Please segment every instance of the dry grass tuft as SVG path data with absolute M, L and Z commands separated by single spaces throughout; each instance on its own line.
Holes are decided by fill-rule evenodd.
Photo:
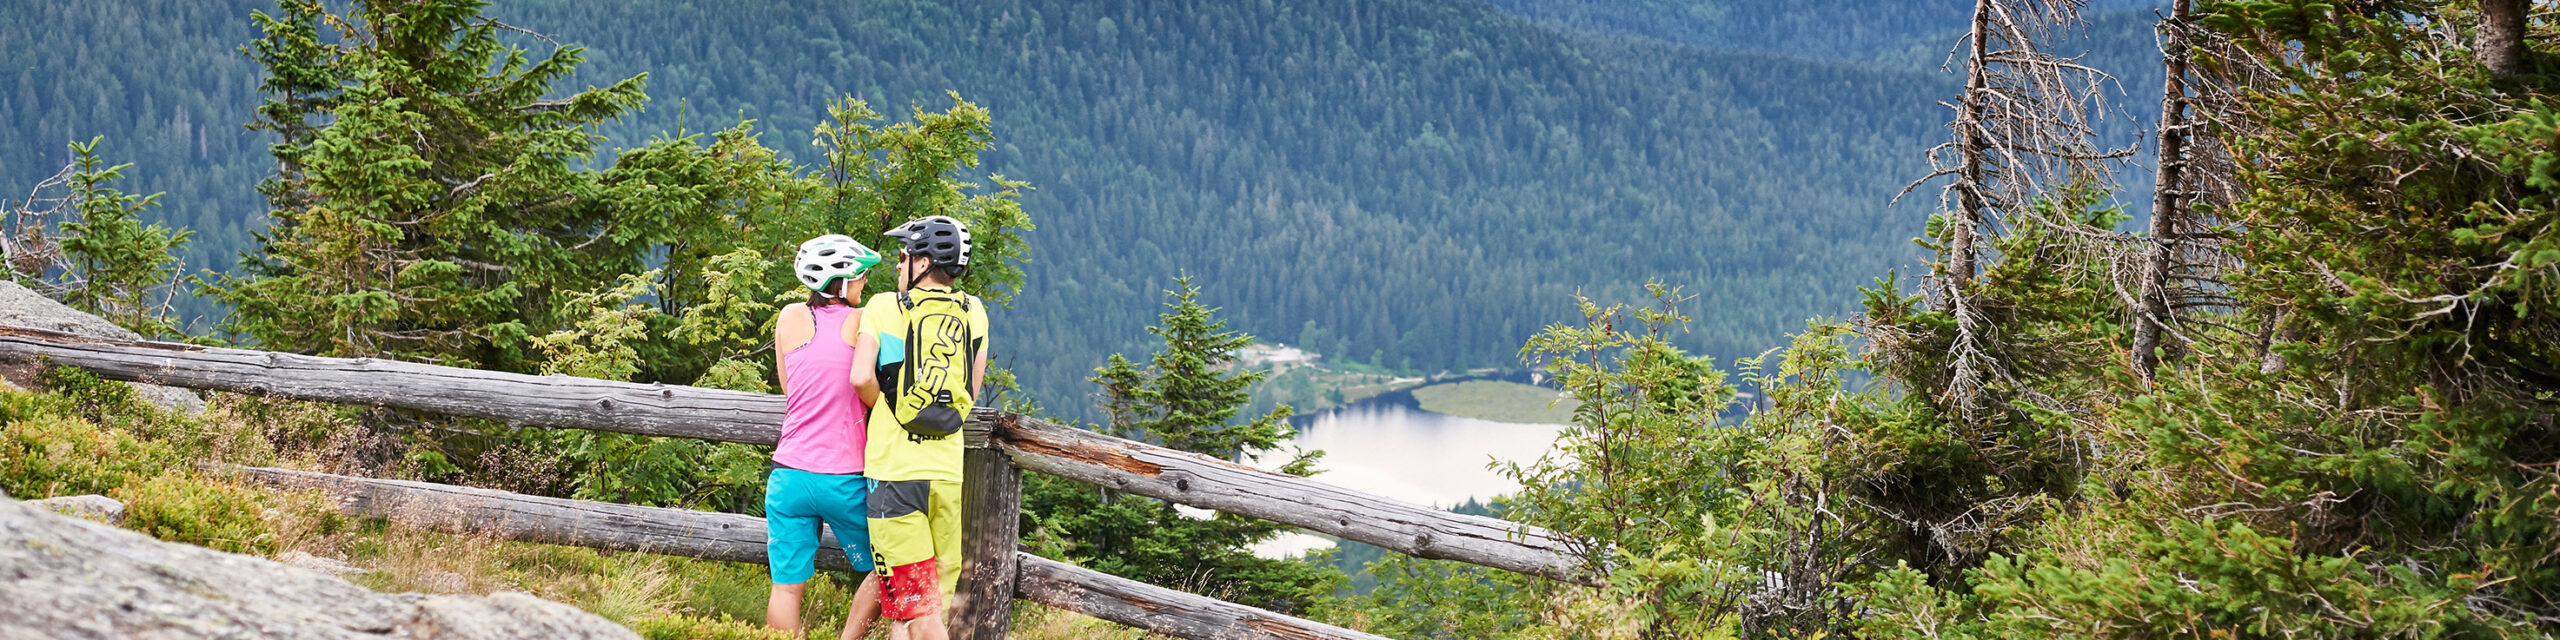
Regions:
M 1090 639 L 1149 640 L 1168 637 L 1067 611 L 1029 603 L 1019 603 L 1015 606 L 1011 637 L 1020 640 L 1086 640 Z

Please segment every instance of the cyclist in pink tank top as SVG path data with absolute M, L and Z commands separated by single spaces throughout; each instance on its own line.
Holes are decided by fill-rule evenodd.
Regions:
M 880 611 L 879 579 L 870 572 L 873 564 L 867 525 L 867 482 L 863 475 L 868 413 L 853 384 L 853 336 L 858 335 L 860 314 L 856 303 L 866 282 L 862 272 L 879 262 L 879 255 L 848 237 L 830 234 L 804 242 L 794 262 L 794 277 L 811 290 L 808 303 L 785 306 L 776 319 L 777 372 L 786 395 L 786 409 L 767 481 L 765 512 L 768 529 L 768 565 L 773 584 L 767 611 L 767 625 L 796 634 L 802 630 L 801 604 L 821 546 L 821 524 L 832 530 L 852 566 L 866 576 L 856 592 L 842 637 L 848 640 L 864 637 Z

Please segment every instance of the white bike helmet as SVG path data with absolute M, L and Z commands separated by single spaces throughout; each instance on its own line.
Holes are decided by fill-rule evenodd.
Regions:
M 858 276 L 881 261 L 881 255 L 849 237 L 838 234 L 827 234 L 808 240 L 800 245 L 795 261 L 794 276 L 812 291 L 824 293 L 837 279 Z

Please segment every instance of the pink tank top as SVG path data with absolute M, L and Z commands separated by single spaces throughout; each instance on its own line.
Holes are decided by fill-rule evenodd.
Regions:
M 842 340 L 842 325 L 859 312 L 857 307 L 839 304 L 812 308 L 815 330 L 810 342 L 781 357 L 786 374 L 786 410 L 773 460 L 784 467 L 821 474 L 850 474 L 863 472 L 867 430 L 867 412 L 849 378 L 853 364 L 853 347 Z

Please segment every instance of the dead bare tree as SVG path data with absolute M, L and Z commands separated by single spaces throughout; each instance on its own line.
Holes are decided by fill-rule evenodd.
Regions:
M 2142 290 L 2131 355 L 2134 371 L 2148 382 L 2159 363 L 2164 326 L 2170 311 L 2165 291 L 2165 280 L 2178 223 L 2183 216 L 2179 187 L 2187 162 L 2185 156 L 2191 127 L 2186 82 L 2192 52 L 2174 26 L 2189 19 L 2191 0 L 2174 0 L 2170 15 L 2163 19 L 2160 44 L 2166 72 L 2158 131 L 2156 178 L 2149 238 L 2141 279 Z
M 57 232 L 58 223 L 76 219 L 74 196 L 69 189 L 73 167 L 68 166 L 34 185 L 25 199 L 0 204 L 0 262 L 5 262 L 14 280 L 49 297 L 60 299 L 67 292 L 81 286 L 71 260 L 62 250 Z
M 1953 139 L 1927 152 L 1934 172 L 1917 184 L 1943 177 L 1952 178 L 1941 192 L 1940 205 L 1946 213 L 1941 257 L 1931 275 L 1934 282 L 1927 290 L 1934 306 L 1953 315 L 1957 325 L 1946 376 L 1945 399 L 1961 413 L 1971 413 L 1987 381 L 2007 375 L 1986 344 L 1986 322 L 1970 291 L 1989 240 L 2010 218 L 2034 218 L 2080 240 L 2102 244 L 2122 243 L 2123 235 L 2069 218 L 2043 220 L 2033 207 L 2071 187 L 2104 192 L 2113 180 L 2108 161 L 2129 156 L 2132 150 L 2102 150 L 2093 124 L 2103 116 L 2106 73 L 2050 52 L 2081 24 L 2080 12 L 2085 0 L 1977 0 L 1970 31 L 1950 57 L 1962 52 L 1966 86 L 1950 123 Z
M 2253 130 L 2242 97 L 2246 89 L 2268 85 L 2273 75 L 2254 54 L 2197 23 L 2192 13 L 2192 0 L 2176 0 L 2157 25 L 2166 77 L 2163 87 L 2152 217 L 2147 235 L 2140 239 L 2141 253 L 2133 288 L 2119 286 L 2119 291 L 2132 291 L 2135 329 L 2130 357 L 2132 371 L 2149 382 L 2165 359 L 2190 350 L 2200 340 L 2231 347 L 2234 340 L 2256 341 L 2261 361 L 2282 309 L 2246 309 L 2230 296 L 2226 276 L 2242 268 L 2242 263 L 2225 249 L 2231 233 L 2215 212 L 2240 199 L 2236 163 L 2223 141 L 2232 134 Z M 2253 311 L 2259 315 L 2257 327 L 2246 329 L 2234 323 Z

